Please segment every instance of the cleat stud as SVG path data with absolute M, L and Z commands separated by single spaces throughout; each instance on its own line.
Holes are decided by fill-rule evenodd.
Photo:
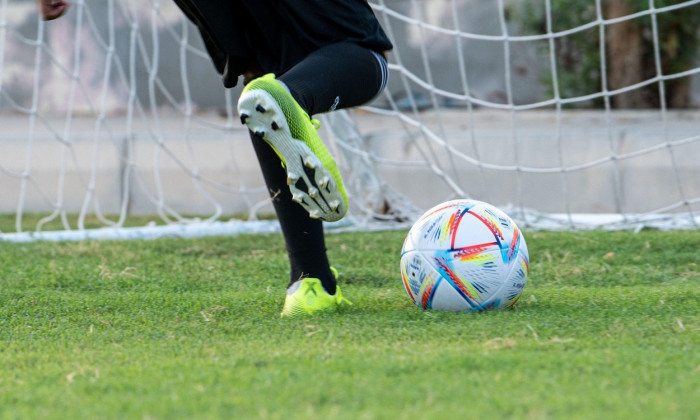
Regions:
M 240 119 L 241 123 L 245 125 L 247 120 L 249 116 L 249 115 L 244 113 L 240 115 Z
M 266 111 L 266 110 L 262 105 L 258 104 L 256 107 L 256 111 L 260 112 L 261 113 L 265 113 Z
M 303 163 L 305 167 L 309 168 L 310 169 L 315 169 L 316 167 L 315 163 L 310 159 L 305 159 Z
M 301 194 L 293 194 L 292 199 L 294 202 L 298 203 L 302 203 L 303 201 L 303 195 Z
M 338 200 L 334 200 L 330 202 L 329 201 L 329 205 L 332 211 L 337 211 L 340 205 L 340 203 Z
M 263 138 L 263 137 L 265 133 L 264 131 L 255 131 L 255 135 L 261 138 Z
M 309 213 L 310 218 L 315 219 L 319 219 L 321 215 L 319 210 L 315 209 L 313 211 L 312 209 Z
M 295 183 L 296 183 L 299 178 L 300 177 L 296 174 L 291 172 L 287 174 L 287 185 L 291 185 Z
M 271 128 L 276 131 L 277 130 L 280 128 L 278 124 L 274 121 L 271 124 Z
M 308 193 L 311 198 L 315 198 L 318 196 L 319 190 L 313 187 L 311 187 Z
M 330 179 L 327 175 L 320 180 L 319 185 L 322 189 L 325 189 L 328 185 L 330 181 Z

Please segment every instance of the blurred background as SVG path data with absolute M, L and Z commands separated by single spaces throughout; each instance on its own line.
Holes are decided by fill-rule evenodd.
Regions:
M 631 213 L 697 211 L 699 204 L 700 108 L 700 1 L 654 0 L 652 11 L 649 0 L 492 0 L 383 0 L 369 2 L 397 48 L 390 54 L 391 78 L 387 91 L 366 108 L 351 112 L 349 120 L 332 120 L 324 129 L 354 190 L 356 215 L 378 216 L 398 206 L 394 197 L 406 198 L 414 212 L 446 199 L 464 196 L 551 213 Z M 249 214 L 271 211 L 245 131 L 236 121 L 235 104 L 240 88 L 225 91 L 196 31 L 171 1 L 99 0 L 75 1 L 67 15 L 53 22 L 40 23 L 34 0 L 12 0 L 0 4 L 0 213 L 49 212 L 159 213 L 166 220 L 181 214 Z

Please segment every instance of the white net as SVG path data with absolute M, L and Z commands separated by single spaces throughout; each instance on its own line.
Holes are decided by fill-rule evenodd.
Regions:
M 330 229 L 369 229 L 405 226 L 423 210 L 445 200 L 464 196 L 498 204 L 525 227 L 546 229 L 605 228 L 696 228 L 700 222 L 700 82 L 698 60 L 700 1 L 647 0 L 583 1 L 374 0 L 370 3 L 397 48 L 390 55 L 391 81 L 384 95 L 365 108 L 323 115 L 322 134 L 337 157 L 348 187 L 351 204 L 348 217 Z M 8 215 L 0 236 L 5 240 L 178 236 L 276 230 L 276 223 L 258 220 L 273 211 L 246 132 L 234 112 L 239 90 L 224 91 L 195 29 L 169 0 L 78 0 L 63 19 L 41 22 L 33 0 L 0 0 L 0 214 Z

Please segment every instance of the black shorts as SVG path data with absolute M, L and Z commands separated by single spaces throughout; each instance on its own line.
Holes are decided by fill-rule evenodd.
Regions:
M 380 53 L 392 49 L 392 44 L 381 27 L 366 0 L 175 0 L 175 2 L 199 29 L 207 49 L 217 69 L 224 77 L 224 84 L 228 87 L 235 86 L 238 76 L 257 67 L 265 73 L 282 74 L 318 48 L 341 41 L 352 42 Z

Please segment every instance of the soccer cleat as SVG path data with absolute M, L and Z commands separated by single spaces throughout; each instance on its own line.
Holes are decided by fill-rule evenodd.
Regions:
M 299 105 L 285 87 L 278 82 L 272 73 L 249 82 L 244 89 L 238 103 L 238 109 L 241 120 L 251 131 L 264 140 L 275 150 L 287 172 L 287 181 L 294 200 L 304 207 L 309 213 L 310 217 L 330 222 L 339 220 L 347 213 L 348 202 L 343 182 L 335 161 L 325 146 L 317 133 L 318 121 L 312 119 Z
M 337 309 L 341 303 L 346 303 L 352 305 L 350 301 L 343 297 L 339 286 L 336 286 L 336 293 L 332 296 L 324 289 L 319 279 L 315 278 L 304 278 L 293 283 L 287 290 L 287 294 L 281 316 L 297 316 L 314 313 L 320 311 Z M 336 269 L 332 269 L 334 274 L 337 277 Z

